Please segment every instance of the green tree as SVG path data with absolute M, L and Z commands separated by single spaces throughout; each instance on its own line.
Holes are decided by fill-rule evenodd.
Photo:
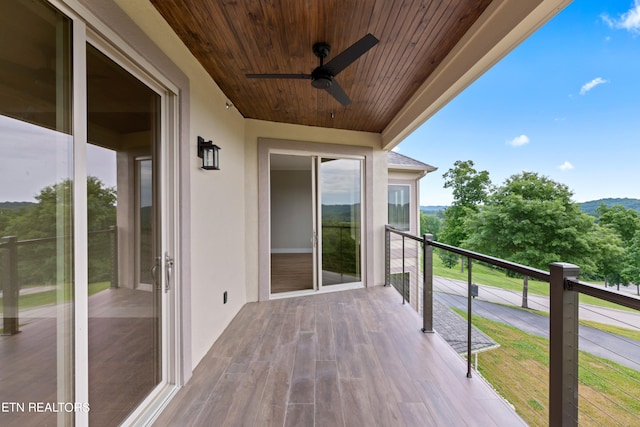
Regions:
M 0 237 L 1 237 L 6 235 L 5 230 L 10 223 L 12 219 L 16 214 L 16 211 L 15 211 L 11 209 L 0 209 Z
M 439 235 L 444 223 L 442 218 L 435 214 L 427 214 L 423 212 L 420 212 L 420 235 L 429 234 L 433 234 L 433 239 L 437 241 Z
M 107 187 L 96 177 L 88 177 L 87 184 L 87 212 L 88 230 L 91 234 L 88 243 L 88 256 L 89 262 L 88 269 L 89 283 L 101 282 L 110 280 L 111 266 L 112 261 L 110 255 L 110 235 L 103 233 L 95 233 L 95 232 L 108 230 L 110 226 L 116 226 L 116 206 L 117 196 L 115 188 Z
M 609 251 L 599 256 L 599 272 L 605 279 L 607 285 L 620 287 L 621 284 L 625 286 L 629 286 L 629 279 L 623 270 L 628 272 L 633 271 L 633 266 L 627 264 L 634 256 L 627 257 L 626 252 L 631 248 L 634 237 L 640 229 L 640 215 L 636 210 L 627 208 L 621 205 L 614 205 L 610 207 L 604 204 L 600 204 L 596 210 L 597 220 L 602 229 L 608 229 L 618 237 L 620 248 L 613 252 Z
M 625 267 L 626 253 L 625 247 L 619 235 L 610 227 L 595 224 L 593 233 L 590 238 L 593 255 L 593 259 L 596 265 L 596 270 L 598 278 L 604 278 L 605 284 L 611 286 L 623 284 L 628 286 L 628 279 L 624 276 L 623 271 Z
M 594 230 L 594 218 L 580 211 L 578 205 L 571 201 L 572 193 L 567 186 L 532 172 L 524 172 L 507 179 L 504 184 L 493 194 L 484 207 L 476 216 L 470 218 L 466 224 L 469 237 L 464 243 L 473 249 L 534 267 L 546 269 L 551 262 L 561 261 L 579 264 L 585 271 L 595 271 L 595 266 L 591 260 L 591 234 Z
M 72 181 L 66 180 L 57 184 L 43 188 L 35 197 L 36 203 L 20 209 L 10 220 L 4 231 L 6 236 L 15 236 L 18 241 L 41 239 L 37 244 L 32 244 L 18 248 L 18 274 L 20 286 L 53 284 L 60 282 L 60 267 L 57 260 L 64 259 L 64 281 L 69 280 L 71 264 L 69 256 L 61 257 L 59 253 L 61 246 L 68 256 L 71 249 L 70 240 L 60 238 L 71 235 L 72 229 L 71 205 L 72 187 Z
M 482 171 L 478 172 L 474 167 L 474 162 L 470 160 L 465 161 L 456 161 L 453 167 L 448 170 L 442 177 L 445 179 L 444 188 L 451 188 L 453 193 L 453 206 L 459 206 L 474 207 L 486 201 L 492 187 L 488 171 Z
M 512 176 L 491 195 L 482 209 L 475 215 L 467 218 L 465 225 L 469 237 L 463 243 L 471 249 L 522 264 L 546 270 L 550 263 L 559 261 L 575 263 L 587 274 L 595 272 L 596 267 L 592 259 L 592 248 L 594 225 L 594 218 L 580 211 L 579 206 L 571 201 L 572 193 L 568 187 L 531 171 Z M 523 284 L 523 295 L 526 295 L 526 279 Z
M 628 209 L 620 205 L 616 205 L 609 207 L 604 204 L 600 204 L 595 213 L 598 215 L 598 223 L 605 226 L 611 227 L 618 235 L 624 243 L 629 244 L 634 237 L 638 230 L 640 230 L 640 215 L 635 209 Z
M 468 232 L 465 226 L 466 220 L 478 212 L 478 207 L 487 200 L 492 189 L 492 185 L 487 171 L 477 171 L 472 160 L 456 161 L 453 166 L 442 176 L 445 180 L 444 188 L 451 188 L 453 195 L 452 206 L 446 209 L 444 215 L 444 226 L 440 234 L 440 241 L 455 246 L 459 246 L 468 238 Z M 445 265 L 450 264 L 450 257 L 446 256 L 443 260 Z M 464 263 L 461 258 L 461 271 L 464 271 Z
M 35 203 L 21 209 L 9 218 L 4 229 L 4 236 L 15 236 L 20 241 L 35 239 L 44 239 L 35 244 L 28 245 L 20 248 L 18 270 L 21 286 L 56 283 L 56 275 L 59 269 L 58 262 L 60 258 L 57 253 L 62 237 L 69 245 L 66 250 L 70 251 L 72 231 L 72 199 L 73 181 L 65 180 L 59 183 L 43 188 L 35 198 Z M 116 189 L 106 187 L 98 178 L 88 177 L 87 184 L 88 224 L 89 231 L 105 230 L 112 225 L 116 225 Z M 109 277 L 108 235 L 89 239 L 89 269 L 90 281 L 105 280 Z
M 637 294 L 640 295 L 640 230 L 635 233 L 635 234 L 631 241 L 626 253 L 625 262 L 625 267 L 622 272 L 625 279 L 637 286 Z

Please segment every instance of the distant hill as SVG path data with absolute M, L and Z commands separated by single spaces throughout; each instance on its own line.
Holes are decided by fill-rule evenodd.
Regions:
M 607 198 L 581 203 L 579 203 L 581 210 L 589 215 L 596 216 L 596 210 L 600 204 L 604 204 L 609 207 L 616 205 L 620 205 L 628 209 L 634 209 L 640 213 L 640 199 L 624 198 Z
M 337 223 L 350 223 L 355 218 L 359 218 L 360 214 L 360 203 L 350 205 L 345 204 L 341 205 L 322 205 L 322 221 L 324 224 Z
M 35 204 L 32 202 L 0 202 L 0 211 L 11 210 L 16 211 L 24 207 L 29 206 Z
M 420 211 L 425 213 L 426 214 L 434 214 L 441 211 L 444 211 L 449 206 L 439 206 L 435 205 L 437 206 L 420 206 Z

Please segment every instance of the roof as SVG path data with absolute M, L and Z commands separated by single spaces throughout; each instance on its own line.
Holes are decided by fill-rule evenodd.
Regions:
M 424 171 L 427 173 L 437 170 L 437 167 L 435 167 L 417 160 L 393 151 L 389 151 L 387 156 L 388 164 L 388 169 L 398 169 L 420 171 Z

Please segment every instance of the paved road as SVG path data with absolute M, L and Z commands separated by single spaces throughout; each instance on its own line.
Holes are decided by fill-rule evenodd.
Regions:
M 580 325 L 579 334 L 579 349 L 613 361 L 627 367 L 640 371 L 640 341 L 634 340 Z M 529 333 L 548 338 L 549 318 L 540 314 L 487 301 L 474 300 L 472 308 L 474 314 L 491 320 L 510 325 Z M 465 311 L 467 310 L 467 297 L 439 292 L 435 292 L 433 296 L 446 305 Z
M 588 320 L 629 329 L 640 330 L 640 313 L 636 313 L 628 311 L 602 307 L 580 303 L 579 316 L 581 320 Z M 481 284 L 480 283 L 478 300 L 483 300 L 503 304 L 511 305 L 519 307 L 522 305 L 522 297 L 521 293 Z M 434 290 L 459 295 L 467 295 L 467 282 L 434 276 Z M 545 296 L 535 295 L 529 294 L 528 301 L 528 305 L 530 309 L 549 312 L 549 298 Z

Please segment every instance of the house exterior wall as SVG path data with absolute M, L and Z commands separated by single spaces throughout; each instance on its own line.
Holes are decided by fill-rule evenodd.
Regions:
M 422 274 L 420 262 L 421 254 L 421 249 L 420 244 L 412 240 L 405 239 L 404 244 L 404 274 L 408 273 L 408 279 L 406 283 L 409 289 L 409 303 L 418 312 L 422 312 L 422 299 L 418 296 L 422 294 Z M 389 170 L 388 177 L 388 184 L 407 185 L 410 189 L 410 227 L 408 233 L 418 236 L 420 232 L 420 219 L 419 208 L 420 204 L 419 193 L 419 181 L 424 175 L 424 171 Z M 396 274 L 400 276 L 403 272 L 403 243 L 402 238 L 396 235 L 391 235 L 390 272 L 392 275 Z

